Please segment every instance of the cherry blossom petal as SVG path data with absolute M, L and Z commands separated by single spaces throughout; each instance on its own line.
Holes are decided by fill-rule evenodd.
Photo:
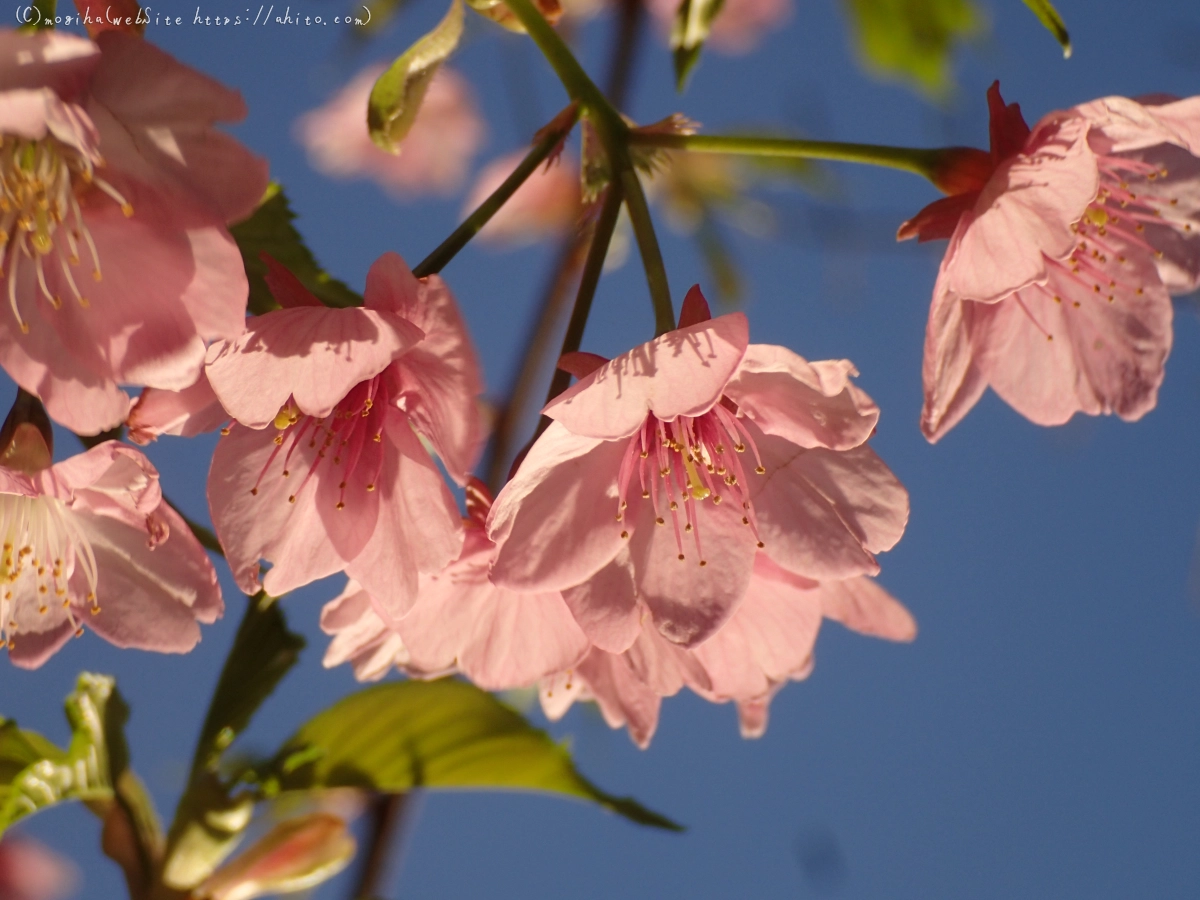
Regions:
M 857 632 L 894 641 L 910 642 L 916 638 L 917 622 L 907 609 L 872 579 L 860 577 L 842 581 L 822 583 L 815 593 L 820 597 L 822 614 Z
M 785 680 L 809 667 L 823 612 L 821 588 L 779 568 L 761 551 L 755 559 L 754 574 L 745 599 L 731 618 L 713 637 L 691 651 L 711 678 L 711 692 L 718 699 L 749 700 L 766 694 L 773 683 Z
M 1200 156 L 1200 96 L 1159 104 L 1141 103 L 1121 96 L 1110 96 L 1076 106 L 1075 110 L 1093 125 L 1093 142 L 1102 152 L 1116 154 L 1145 149 L 1163 143 L 1171 143 Z
M 516 473 L 496 499 L 488 519 L 488 535 L 499 547 L 491 578 L 498 585 L 531 591 L 560 590 L 578 585 L 606 566 L 626 542 L 620 535 L 623 526 L 615 518 L 618 505 L 616 476 L 626 448 L 622 443 L 575 435 L 557 421 L 535 442 Z
M 843 360 L 810 363 L 784 347 L 752 344 L 748 347 L 741 365 L 725 389 L 725 395 L 738 405 L 739 413 L 749 417 L 764 432 L 782 437 L 799 446 L 808 448 L 820 446 L 841 450 L 857 446 L 869 438 L 878 420 L 879 408 L 867 395 L 849 380 L 859 373 L 849 361 Z
M 691 535 L 683 534 L 681 550 L 671 523 L 656 525 L 653 504 L 643 501 L 638 506 L 629 548 L 639 596 L 649 609 L 660 632 L 671 641 L 690 647 L 703 642 L 721 627 L 741 601 L 749 584 L 756 547 L 756 539 L 751 529 L 742 523 L 742 511 L 729 504 L 695 503 L 695 533 L 699 538 L 702 550 L 698 553 Z
M 576 668 L 577 676 L 585 680 L 607 723 L 613 728 L 627 726 L 632 740 L 643 749 L 648 746 L 657 727 L 661 698 L 638 678 L 621 657 L 594 649 Z
M 823 581 L 879 572 L 872 553 L 891 548 L 902 533 L 908 517 L 907 492 L 873 451 L 865 446 L 838 453 L 820 448 L 804 451 L 770 435 L 757 440 L 767 475 L 753 483 L 752 496 L 760 536 L 771 559 L 790 572 Z
M 156 514 L 166 520 L 170 534 L 164 542 L 150 546 L 145 532 L 99 516 L 79 516 L 80 528 L 91 544 L 101 575 L 96 596 L 101 611 L 87 620 L 88 627 L 117 647 L 180 653 L 189 652 L 201 638 L 198 622 L 212 623 L 223 610 L 216 574 L 204 551 L 185 524 L 169 507 L 164 507 Z
M 634 434 L 650 412 L 662 421 L 670 421 L 681 415 L 696 416 L 708 411 L 718 400 L 745 353 L 748 341 L 748 325 L 744 314 L 735 313 L 673 331 L 617 357 L 552 400 L 542 411 L 575 434 L 615 440 Z
M 359 308 L 332 309 L 308 307 L 276 310 L 254 318 L 251 329 L 236 340 L 209 348 L 206 371 L 213 390 L 234 419 L 255 429 L 271 423 L 291 396 L 303 413 L 318 417 L 328 416 L 354 386 L 378 374 L 421 339 L 421 331 L 398 315 Z
M 975 316 L 982 305 L 969 301 L 961 301 L 943 289 L 943 278 L 939 275 L 926 329 L 923 364 L 924 404 L 921 415 L 921 430 L 930 442 L 936 442 L 962 419 L 979 400 L 987 386 L 987 381 L 976 365 L 969 321 Z
M 641 632 L 644 609 L 638 601 L 632 564 L 627 550 L 622 548 L 613 561 L 579 585 L 562 590 L 562 597 L 574 618 L 592 644 L 608 652 L 619 653 L 627 650 Z
M 340 596 L 326 604 L 322 611 L 320 622 L 322 631 L 334 636 L 322 661 L 323 667 L 332 668 L 347 662 L 352 663 L 356 679 L 360 681 L 375 681 L 383 677 L 396 665 L 405 665 L 408 661 L 408 654 L 400 636 L 389 628 L 375 611 L 369 595 L 351 578 Z
M 1037 143 L 1023 154 L 1001 164 L 981 193 L 972 211 L 962 217 L 945 262 L 946 288 L 957 297 L 994 303 L 1016 290 L 1047 278 L 1045 258 L 1062 259 L 1070 253 L 1076 241 L 1070 226 L 1078 221 L 1099 190 L 1099 173 L 1087 141 L 1087 126 L 1081 121 L 1071 120 L 1054 127 L 1044 126 L 1034 133 Z
M 88 106 L 90 112 L 99 106 L 124 125 L 121 133 L 104 130 L 104 153 L 109 165 L 170 192 L 179 185 L 205 199 L 226 223 L 247 218 L 260 201 L 267 185 L 267 163 L 210 126 L 219 121 L 239 121 L 245 117 L 246 107 L 239 93 L 182 64 L 146 40 L 129 35 L 109 32 L 95 38 L 103 53 L 89 90 L 95 101 Z
M 217 443 L 209 475 L 207 492 L 213 522 L 238 586 L 249 595 L 259 590 L 258 565 L 262 557 L 275 563 L 262 584 L 273 597 L 343 569 L 345 563 L 322 526 L 315 491 L 311 487 L 293 494 L 312 461 L 305 445 L 299 445 L 294 475 L 286 480 L 274 471 L 260 479 L 273 452 L 277 450 L 271 431 L 250 429 L 237 424 Z M 296 495 L 296 501 L 290 504 L 287 497 Z
M 100 61 L 99 48 L 89 40 L 60 31 L 39 29 L 34 35 L 7 29 L 0 33 L 0 80 L 8 90 L 49 87 L 60 95 L 69 97 L 79 90 Z
M 477 355 L 452 294 L 440 277 L 432 275 L 419 284 L 414 281 L 415 295 L 395 311 L 425 332 L 425 337 L 395 363 L 402 403 L 418 432 L 427 438 L 453 478 L 462 485 L 478 459 L 484 438 L 483 420 L 478 402 L 483 386 Z M 371 279 L 369 274 L 367 294 L 370 305 Z
M 126 422 L 131 440 L 139 444 L 148 444 L 163 434 L 190 437 L 217 429 L 229 419 L 229 414 L 223 409 L 203 371 L 194 384 L 180 391 L 174 391 L 151 388 L 144 389 L 130 412 Z
M 1147 254 L 1130 254 L 1125 265 L 1128 281 L 1096 292 L 1091 284 L 1081 284 L 1065 269 L 1056 269 L 1044 289 L 1023 290 L 1001 304 L 975 311 L 974 340 L 978 349 L 974 360 L 995 391 L 1021 414 L 1040 425 L 1062 424 L 1076 412 L 1092 414 L 1115 413 L 1125 420 L 1135 421 L 1155 406 L 1172 337 L 1172 304 Z
M 377 498 L 378 514 L 373 530 L 361 551 L 348 560 L 345 570 L 396 619 L 409 612 L 416 599 L 419 572 L 438 572 L 457 557 L 462 549 L 463 535 L 457 507 L 439 472 L 413 432 L 404 416 L 389 409 L 385 423 L 383 466 L 377 479 L 377 490 L 366 493 L 367 497 Z

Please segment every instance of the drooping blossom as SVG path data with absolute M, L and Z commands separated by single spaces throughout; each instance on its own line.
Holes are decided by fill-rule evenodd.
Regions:
M 775 30 L 793 14 L 792 0 L 725 0 L 712 25 L 707 45 L 727 54 L 744 54 L 753 50 L 770 31 Z M 657 22 L 662 33 L 669 35 L 681 5 L 680 0 L 648 0 L 647 8 Z
M 549 164 L 538 168 L 491 218 L 479 233 L 479 239 L 489 243 L 508 246 L 519 246 L 566 233 L 577 223 L 581 210 L 581 192 L 578 167 L 574 162 L 560 156 Z M 463 216 L 469 214 L 502 184 L 526 155 L 522 150 L 493 161 L 480 172 L 463 206 Z
M 563 361 L 581 379 L 543 410 L 553 420 L 496 500 L 488 520 L 489 537 L 499 546 L 491 577 L 496 584 L 527 592 L 559 590 L 593 645 L 616 654 L 633 645 L 647 616 L 667 640 L 693 648 L 725 625 L 745 596 L 760 551 L 782 570 L 820 582 L 879 572 L 874 555 L 897 542 L 908 518 L 907 492 L 865 442 L 875 427 L 879 409 L 849 378 L 857 372 L 847 360 L 809 363 L 782 346 L 748 344 L 747 318 L 738 312 L 712 320 L 698 287 L 685 300 L 679 328 L 610 361 L 578 354 Z
M 487 133 L 468 80 L 443 65 L 430 84 L 410 131 L 399 145 L 399 154 L 385 153 L 370 140 L 366 124 L 368 100 L 374 83 L 387 67 L 381 64 L 364 69 L 323 106 L 309 112 L 296 121 L 295 135 L 308 151 L 310 163 L 324 174 L 338 178 L 369 177 L 401 200 L 424 194 L 448 195 L 457 191 L 465 181 L 471 163 Z
M 1030 130 L 1016 104 L 1005 105 L 995 83 L 989 91 L 991 152 L 967 151 L 947 173 L 949 196 L 932 203 L 900 228 L 899 238 L 950 239 L 936 282 L 925 342 L 923 432 L 934 442 L 963 418 L 989 385 L 1011 406 L 1036 424 L 1059 425 L 1077 412 L 1115 414 L 1134 421 L 1154 407 L 1173 336 L 1171 294 L 1195 289 L 1200 267 L 1200 98 L 1178 101 L 1107 98 L 1047 115 Z
M 206 372 L 213 391 L 234 421 L 217 445 L 209 477 L 208 494 L 214 524 L 240 588 L 250 593 L 258 589 L 260 557 L 273 563 L 261 585 L 274 596 L 343 570 L 374 594 L 394 617 L 403 615 L 416 597 L 418 573 L 438 571 L 460 554 L 463 536 L 456 505 L 418 433 L 431 445 L 453 478 L 463 483 L 479 452 L 481 432 L 477 398 L 482 389 L 474 351 L 450 291 L 438 276 L 417 280 L 398 255 L 387 252 L 368 271 L 364 308 L 326 309 L 283 267 L 271 260 L 268 283 L 283 308 L 252 319 L 244 337 L 210 348 Z
M 118 382 L 180 390 L 195 381 L 203 364 L 206 341 L 237 336 L 243 329 L 248 288 L 241 256 L 225 226 L 251 213 L 268 183 L 266 164 L 212 125 L 242 118 L 246 110 L 239 94 L 183 65 L 138 37 L 112 30 L 98 35 L 94 42 L 47 30 L 31 36 L 8 31 L 0 34 L 0 281 L 9 308 L 0 318 L 0 363 L 16 382 L 42 399 L 51 416 L 79 433 L 95 434 L 122 421 L 130 404 Z
M 916 623 L 905 608 L 867 576 L 821 583 L 784 571 L 761 552 L 756 556 L 747 596 L 728 621 L 704 643 L 689 650 L 665 640 L 654 628 L 643 627 L 631 647 L 619 655 L 594 648 L 581 663 L 542 681 L 539 692 L 544 712 L 552 719 L 559 719 L 576 700 L 595 699 L 611 728 L 627 727 L 634 742 L 645 748 L 656 729 L 662 697 L 672 696 L 685 686 L 711 702 L 736 702 L 743 737 L 760 737 L 765 731 L 770 700 L 787 681 L 806 679 L 813 667 L 812 651 L 823 617 L 833 619 L 858 632 L 897 641 L 911 641 L 916 635 Z
M 576 665 L 591 646 L 558 592 L 522 593 L 491 584 L 487 576 L 496 551 L 484 530 L 492 499 L 485 485 L 472 478 L 467 487 L 468 516 L 464 521 L 465 537 L 462 555 L 442 571 L 421 576 L 417 600 L 407 615 L 397 621 L 358 584 L 352 580 L 340 596 L 326 605 L 321 618 L 322 628 L 334 637 L 323 661 L 328 668 L 350 661 L 359 680 L 378 680 L 395 665 L 414 677 L 434 677 L 458 670 L 485 690 L 503 690 L 531 686 L 541 678 Z
M 7 836 L 0 844 L 0 898 L 7 900 L 60 900 L 73 894 L 78 882 L 78 872 L 72 863 L 37 842 L 27 838 Z
M 223 604 L 213 565 L 183 519 L 163 499 L 156 469 L 138 450 L 111 440 L 52 466 L 49 447 L 37 425 L 26 421 L 5 430 L 11 434 L 0 469 L 0 633 L 16 666 L 38 668 L 73 635 L 81 635 L 85 626 L 118 647 L 180 653 L 190 651 L 200 639 L 199 623 L 210 624 L 223 613 Z

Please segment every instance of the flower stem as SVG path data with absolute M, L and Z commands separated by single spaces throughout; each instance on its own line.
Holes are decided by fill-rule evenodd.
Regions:
M 626 160 L 621 167 L 619 182 L 625 194 L 625 200 L 643 263 L 655 314 L 656 337 L 675 329 L 674 314 L 666 271 L 647 203 L 640 181 L 634 169 Z
M 878 145 L 747 136 L 685 135 L 630 131 L 629 144 L 684 150 L 692 152 L 815 159 L 859 163 L 909 171 L 932 180 L 941 166 L 945 151 L 941 149 L 904 148 Z
M 579 350 L 595 294 L 598 285 L 624 197 L 621 182 L 615 182 L 608 187 L 594 230 L 591 243 L 582 273 L 574 307 L 564 337 L 559 357 Z M 571 375 L 556 367 L 546 398 L 547 403 L 569 387 Z M 543 414 L 528 445 L 518 456 L 519 461 L 552 421 Z
M 562 312 L 577 280 L 595 227 L 585 228 L 566 237 L 558 250 L 539 302 L 538 309 L 518 357 L 520 363 L 505 402 L 499 407 L 495 423 L 486 479 L 494 494 L 498 493 L 508 472 L 509 455 L 517 435 L 517 429 L 542 375 L 547 352 L 552 346 L 563 319 Z
M 619 117 L 600 90 L 583 69 L 568 46 L 554 30 L 530 0 L 506 0 L 506 4 L 517 18 L 553 68 L 571 98 L 586 107 L 589 111 L 606 117 L 611 116 L 619 121 Z
M 579 350 L 595 294 L 602 272 L 623 199 L 622 183 L 618 182 L 608 188 L 595 228 L 594 236 L 585 262 L 575 303 L 563 341 L 560 356 Z M 569 374 L 556 369 L 554 378 L 547 397 L 548 401 L 561 393 L 569 382 Z
M 418 278 L 440 272 L 487 223 L 533 173 L 542 162 L 546 160 L 574 126 L 578 116 L 578 111 L 557 117 L 554 126 L 545 130 L 530 151 L 503 183 L 490 195 L 431 253 L 413 268 L 413 272 Z

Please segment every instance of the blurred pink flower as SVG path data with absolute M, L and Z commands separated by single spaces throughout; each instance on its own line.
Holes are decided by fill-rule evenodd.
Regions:
M 274 563 L 261 585 L 274 596 L 343 570 L 379 598 L 391 616 L 403 616 L 416 598 L 418 573 L 439 571 L 459 554 L 463 542 L 457 507 L 417 433 L 427 440 L 456 481 L 463 483 L 480 450 L 481 426 L 477 397 L 482 390 L 477 361 L 451 292 L 437 275 L 417 280 L 398 255 L 388 252 L 368 272 L 364 308 L 329 309 L 321 305 L 287 270 L 272 260 L 267 282 L 283 308 L 252 319 L 243 338 L 210 348 L 206 373 L 214 392 L 235 422 L 216 446 L 207 490 L 213 521 L 239 586 L 248 593 L 258 590 L 260 557 Z
M 988 92 L 991 121 L 991 165 L 967 157 L 950 195 L 931 204 L 900 228 L 899 238 L 951 239 L 935 285 L 925 343 L 923 432 L 934 442 L 963 418 L 989 385 L 1020 414 L 1041 425 L 1061 424 L 1077 412 L 1115 414 L 1134 421 L 1154 407 L 1172 340 L 1172 306 L 1168 293 L 1194 290 L 1200 269 L 1200 98 L 1168 102 L 1107 98 L 1048 115 L 1030 131 L 1016 104 L 1005 106 L 996 83 Z
M 0 900 L 60 900 L 73 894 L 79 879 L 75 866 L 68 860 L 51 851 L 39 843 L 27 838 L 9 836 L 0 842 Z
M 519 246 L 565 233 L 575 226 L 581 211 L 581 190 L 578 164 L 560 157 L 536 170 L 479 232 L 479 238 L 489 243 Z M 464 218 L 500 186 L 526 155 L 524 151 L 519 151 L 491 162 L 479 174 L 463 206 Z
M 778 345 L 748 345 L 748 325 L 741 312 L 712 319 L 698 287 L 685 300 L 678 328 L 611 361 L 577 353 L 559 363 L 581 379 L 543 410 L 553 420 L 497 499 L 488 521 L 489 537 L 499 545 L 491 580 L 523 592 L 559 591 L 593 645 L 613 653 L 625 652 L 637 638 L 646 612 L 666 639 L 691 648 L 711 637 L 731 617 L 746 594 L 760 549 L 785 571 L 822 582 L 879 572 L 873 553 L 891 548 L 904 530 L 908 512 L 907 492 L 865 442 L 874 431 L 879 408 L 849 380 L 856 372 L 847 360 L 810 363 Z
M 237 336 L 243 330 L 247 287 L 241 256 L 225 226 L 251 213 L 267 184 L 267 165 L 212 124 L 241 119 L 246 111 L 239 94 L 181 64 L 140 38 L 110 30 L 91 41 L 51 31 L 30 35 L 8 31 L 0 35 L 0 263 L 10 312 L 0 319 L 0 363 L 20 386 L 42 398 L 51 416 L 79 433 L 95 434 L 122 421 L 130 404 L 118 382 L 180 390 L 195 381 L 203 364 L 206 341 Z
M 291 893 L 315 887 L 332 877 L 348 865 L 356 852 L 356 842 L 343 819 L 325 811 L 298 816 L 280 823 L 247 850 L 212 874 L 195 890 L 195 896 L 209 900 L 251 900 L 258 897 Z
M 579 665 L 543 680 L 539 691 L 544 712 L 552 719 L 559 719 L 575 700 L 595 699 L 611 728 L 627 727 L 631 737 L 642 748 L 649 744 L 657 725 L 661 698 L 671 696 L 685 686 L 711 702 L 736 702 L 743 737 L 759 737 L 765 730 L 770 699 L 789 680 L 804 680 L 812 670 L 812 651 L 822 618 L 831 618 L 856 631 L 896 641 L 912 641 L 917 627 L 909 612 L 869 577 L 819 583 L 784 571 L 761 552 L 757 556 L 745 600 L 726 623 L 707 641 L 690 650 L 668 642 L 654 628 L 642 628 L 630 648 L 618 655 L 594 648 Z
M 725 0 L 713 23 L 707 45 L 727 54 L 744 54 L 754 50 L 768 32 L 775 30 L 793 14 L 792 0 Z M 647 8 L 657 22 L 662 33 L 669 34 L 681 4 L 680 0 L 648 0 Z
M 538 679 L 577 664 L 591 646 L 558 592 L 521 593 L 491 584 L 487 574 L 496 549 L 483 530 L 492 499 L 485 485 L 472 478 L 467 487 L 468 517 L 464 520 L 465 538 L 462 555 L 441 572 L 421 576 L 417 601 L 405 617 L 395 621 L 360 585 L 351 581 L 340 596 L 326 605 L 321 618 L 322 628 L 334 637 L 323 661 L 328 668 L 350 660 L 360 681 L 379 679 L 394 665 L 415 677 L 434 677 L 458 670 L 487 691 L 532 686 Z
M 187 525 L 163 499 L 155 467 L 137 450 L 111 440 L 48 468 L 39 467 L 50 455 L 32 425 L 19 425 L 15 441 L 25 445 L 6 454 L 6 461 L 37 461 L 19 468 L 0 467 L 0 532 L 3 536 L 0 594 L 0 637 L 6 640 L 12 662 L 23 668 L 37 668 L 86 624 L 117 647 L 180 653 L 190 651 L 200 639 L 199 623 L 210 624 L 223 613 L 223 604 L 213 565 Z
M 363 70 L 323 106 L 307 113 L 295 122 L 295 135 L 308 151 L 310 163 L 320 172 L 336 178 L 363 176 L 371 178 L 399 199 L 424 194 L 450 195 L 464 184 L 472 160 L 487 134 L 468 80 L 444 65 L 431 82 L 412 127 L 400 145 L 398 156 L 385 152 L 370 140 L 366 123 L 368 99 L 375 82 L 387 67 L 381 63 Z

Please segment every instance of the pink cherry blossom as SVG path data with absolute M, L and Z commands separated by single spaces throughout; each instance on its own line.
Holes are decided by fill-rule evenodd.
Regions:
M 139 451 L 111 440 L 48 468 L 39 468 L 50 453 L 29 424 L 18 426 L 17 442 L 26 442 L 26 449 L 5 456 L 7 462 L 39 461 L 19 468 L 0 467 L 0 532 L 3 536 L 0 595 L 0 639 L 6 640 L 12 662 L 23 668 L 36 668 L 86 625 L 115 646 L 178 653 L 189 651 L 200 639 L 199 623 L 210 624 L 223 613 L 223 602 L 212 563 L 182 518 L 163 500 L 156 470 Z
M 393 620 L 383 606 L 353 580 L 341 595 L 326 606 L 321 619 L 322 629 L 335 636 L 324 658 L 328 668 L 350 660 L 360 681 L 381 678 L 394 665 L 415 677 L 435 677 L 458 670 L 487 691 L 531 686 L 540 678 L 576 665 L 591 646 L 558 592 L 522 593 L 494 585 L 487 578 L 496 549 L 483 530 L 492 499 L 484 484 L 472 478 L 467 487 L 468 514 L 462 555 L 442 571 L 421 576 L 417 601 L 403 619 Z
M 397 254 L 387 253 L 368 272 L 364 308 L 324 308 L 286 269 L 272 261 L 268 283 L 283 308 L 252 319 L 243 337 L 210 348 L 206 373 L 213 390 L 234 421 L 215 450 L 207 488 L 213 521 L 239 586 L 248 593 L 258 589 L 260 557 L 273 563 L 261 585 L 274 596 L 342 570 L 377 597 L 392 616 L 403 616 L 416 598 L 418 573 L 439 571 L 461 552 L 462 532 L 455 503 L 418 433 L 431 445 L 455 480 L 464 481 L 479 452 L 481 432 L 477 398 L 482 389 L 476 358 L 450 291 L 438 276 L 417 280 Z
M 71 862 L 31 839 L 11 836 L 0 842 L 0 898 L 7 900 L 59 900 L 74 893 L 78 880 L 78 872 Z
M 6 31 L 0 37 L 0 263 L 9 311 L 0 318 L 0 363 L 17 383 L 43 400 L 51 416 L 79 433 L 95 434 L 122 421 L 130 403 L 118 382 L 179 390 L 194 382 L 202 367 L 206 341 L 237 336 L 243 330 L 247 287 L 241 256 L 225 226 L 251 213 L 267 184 L 267 165 L 212 125 L 242 118 L 246 110 L 239 95 L 180 63 L 140 38 L 116 31 L 100 33 L 94 42 L 51 31 L 28 35 Z
M 1134 421 L 1154 407 L 1172 340 L 1171 294 L 1195 289 L 1200 269 L 1200 99 L 1140 103 L 1115 96 L 1047 115 L 1030 130 L 1016 105 L 1005 105 L 995 84 L 988 95 L 991 118 L 991 159 L 981 167 L 979 154 L 967 157 L 950 195 L 928 206 L 900 228 L 899 238 L 950 238 L 935 286 L 925 344 L 923 432 L 934 442 L 968 412 L 989 385 L 1017 411 L 1039 425 L 1061 424 L 1077 412 L 1115 414 Z
M 469 81 L 444 65 L 432 80 L 412 127 L 400 145 L 399 153 L 394 155 L 381 150 L 370 140 L 366 123 L 368 99 L 375 82 L 387 67 L 381 64 L 364 69 L 323 106 L 305 114 L 295 123 L 295 136 L 307 149 L 312 166 L 323 173 L 335 178 L 370 177 L 400 200 L 426 193 L 444 195 L 455 193 L 464 183 L 472 160 L 482 145 L 486 132 Z
M 712 25 L 708 45 L 723 53 L 734 54 L 744 54 L 754 50 L 767 33 L 776 29 L 793 14 L 792 0 L 725 0 Z M 647 8 L 657 22 L 662 33 L 669 35 L 681 4 L 679 0 L 649 0 Z
M 917 627 L 908 611 L 867 576 L 821 583 L 784 571 L 761 552 L 756 557 L 747 596 L 728 621 L 710 639 L 690 650 L 669 642 L 654 628 L 642 628 L 631 646 L 619 655 L 594 648 L 580 664 L 543 680 L 539 690 L 544 712 L 552 719 L 560 718 L 576 699 L 595 699 L 611 728 L 627 727 L 631 737 L 641 748 L 648 745 L 656 728 L 662 698 L 672 696 L 685 686 L 711 702 L 736 702 L 743 737 L 758 737 L 765 731 L 770 700 L 787 681 L 805 679 L 813 669 L 812 652 L 822 618 L 831 618 L 856 631 L 896 641 L 912 641 Z
M 668 640 L 691 648 L 711 637 L 733 614 L 745 595 L 760 550 L 785 571 L 823 582 L 879 572 L 874 553 L 891 548 L 903 532 L 908 512 L 907 493 L 865 442 L 874 430 L 879 408 L 849 380 L 857 372 L 847 360 L 809 363 L 781 346 L 749 344 L 746 317 L 739 312 L 712 320 L 698 287 L 685 300 L 679 328 L 597 367 L 600 358 L 577 356 L 563 361 L 581 380 L 544 408 L 552 421 L 497 499 L 488 521 L 489 536 L 498 546 L 492 581 L 523 592 L 560 591 L 590 641 L 604 651 L 623 653 L 638 638 L 645 613 Z
M 479 238 L 488 243 L 518 246 L 565 233 L 575 226 L 581 211 L 581 190 L 578 166 L 572 161 L 560 157 L 534 172 L 479 232 Z M 469 214 L 502 184 L 526 155 L 522 150 L 493 161 L 481 171 L 464 204 L 463 215 Z

